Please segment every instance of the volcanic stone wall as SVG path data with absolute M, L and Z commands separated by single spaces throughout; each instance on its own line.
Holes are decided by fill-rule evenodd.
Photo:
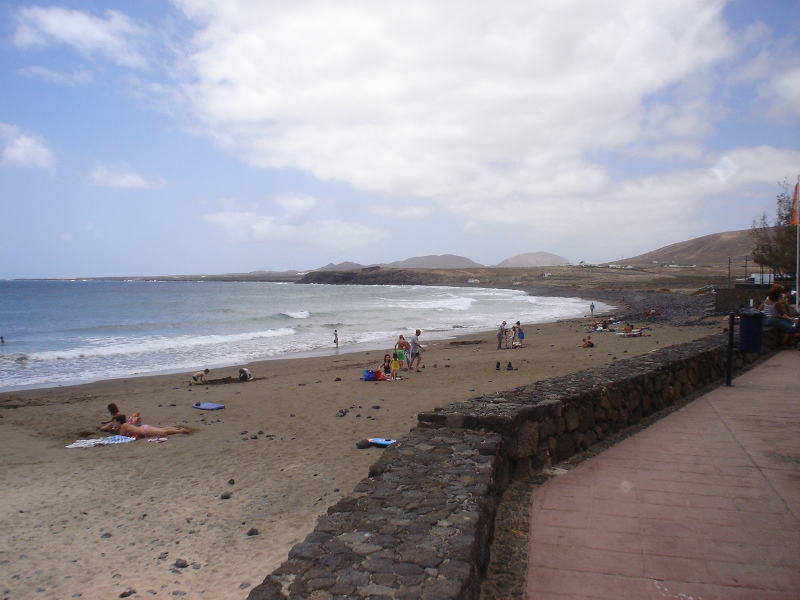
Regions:
M 725 378 L 727 361 L 726 337 L 717 335 L 554 379 L 538 382 L 503 393 L 478 397 L 418 415 L 418 426 L 386 450 L 355 489 L 320 518 L 314 532 L 292 549 L 287 560 L 250 593 L 248 600 L 412 599 L 467 600 L 478 598 L 488 560 L 497 505 L 512 478 L 535 472 L 564 460 L 646 417 Z M 740 369 L 760 356 L 756 354 L 734 353 L 734 369 Z M 776 346 L 777 336 L 765 331 L 763 355 Z

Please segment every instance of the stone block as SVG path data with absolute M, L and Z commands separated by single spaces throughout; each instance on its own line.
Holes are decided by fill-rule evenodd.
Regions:
M 597 443 L 598 439 L 594 429 L 588 429 L 584 434 L 584 440 L 583 444 L 585 450 Z
M 573 431 L 569 434 L 572 439 L 575 446 L 576 451 L 580 449 L 585 449 L 584 443 L 585 441 L 585 436 L 582 432 L 578 431 Z
M 605 410 L 600 406 L 594 406 L 593 416 L 595 421 L 603 421 L 608 418 Z
M 540 439 L 551 437 L 556 435 L 556 428 L 555 419 L 549 419 L 544 421 L 539 424 L 539 433 Z
M 520 426 L 519 432 L 517 438 L 517 446 L 515 455 L 509 454 L 512 459 L 516 459 L 524 457 L 531 457 L 536 451 L 539 444 L 539 423 L 531 421 L 527 421 Z
M 554 454 L 554 458 L 558 461 L 563 461 L 570 457 L 575 453 L 576 447 L 574 440 L 570 434 L 563 434 L 555 438 L 556 444 L 556 448 Z
M 580 415 L 578 407 L 572 405 L 564 407 L 563 416 L 564 428 L 566 432 L 571 432 L 577 430 L 580 425 Z
M 595 419 L 594 414 L 593 405 L 589 403 L 586 403 L 581 406 L 580 411 L 580 429 L 584 431 L 593 427 L 595 423 Z
M 638 392 L 634 392 L 627 395 L 624 400 L 624 405 L 627 410 L 631 411 L 638 407 L 640 403 L 640 396 Z

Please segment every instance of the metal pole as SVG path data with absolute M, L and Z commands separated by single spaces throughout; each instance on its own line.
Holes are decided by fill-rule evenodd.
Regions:
M 800 218 L 796 218 L 796 211 L 793 215 L 797 222 L 796 229 L 796 252 L 795 289 L 796 309 L 800 314 Z M 798 175 L 797 187 L 794 189 L 797 190 L 800 186 L 800 175 Z M 799 208 L 795 205 L 793 207 L 795 211 Z
M 728 330 L 729 334 L 728 338 L 727 361 L 726 382 L 726 386 L 731 387 L 732 385 L 733 352 L 734 335 L 735 315 L 734 311 L 729 313 L 729 325 Z

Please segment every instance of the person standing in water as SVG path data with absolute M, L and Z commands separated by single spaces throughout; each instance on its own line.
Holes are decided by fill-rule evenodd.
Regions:
M 339 346 L 339 341 L 338 332 L 335 328 L 334 333 L 334 343 L 336 348 L 340 347 Z

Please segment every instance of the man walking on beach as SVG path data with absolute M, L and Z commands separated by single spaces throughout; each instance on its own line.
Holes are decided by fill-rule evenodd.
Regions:
M 498 350 L 502 348 L 502 344 L 505 334 L 506 329 L 505 328 L 507 322 L 503 321 L 497 332 L 497 348 Z
M 416 372 L 420 372 L 421 358 L 421 354 L 425 349 L 419 343 L 419 336 L 421 332 L 418 328 L 410 341 L 410 354 L 409 371 L 411 371 L 414 366 L 414 361 L 417 360 Z
M 593 302 L 590 305 L 590 311 L 592 317 L 594 314 L 595 306 Z

